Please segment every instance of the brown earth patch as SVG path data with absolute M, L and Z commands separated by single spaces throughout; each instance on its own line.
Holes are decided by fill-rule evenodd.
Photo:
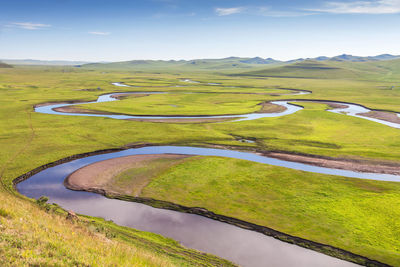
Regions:
M 271 157 L 289 161 L 302 163 L 317 166 L 337 169 L 352 170 L 350 171 L 365 172 L 376 173 L 391 174 L 400 175 L 400 164 L 396 163 L 383 162 L 377 161 L 357 160 L 353 159 L 333 158 L 326 158 L 318 156 L 312 156 L 291 154 L 283 152 L 262 152 L 263 155 Z
M 317 102 L 320 103 L 325 104 L 329 106 L 331 108 L 338 109 L 347 108 L 348 106 L 349 105 L 335 103 L 329 102 Z
M 110 96 L 110 97 L 120 100 L 130 97 L 128 98 L 135 98 L 148 96 L 151 94 L 142 93 L 144 94 L 137 94 L 134 93 L 130 94 L 114 94 Z
M 371 112 L 363 113 L 358 113 L 357 115 L 373 118 L 382 120 L 394 123 L 399 123 L 400 125 L 400 117 L 398 117 L 396 113 L 380 111 L 369 111 Z
M 283 106 L 267 102 L 266 102 L 259 104 L 261 105 L 261 109 L 256 113 L 279 113 L 285 111 L 287 108 Z
M 142 190 L 150 181 L 153 176 L 158 174 L 162 170 L 180 162 L 180 160 L 190 157 L 192 157 L 188 155 L 164 154 L 156 155 L 137 155 L 115 158 L 94 163 L 77 170 L 67 177 L 64 183 L 67 188 L 74 190 L 82 190 L 96 192 L 103 191 L 109 193 L 127 194 L 128 195 L 139 196 Z M 161 160 L 165 159 L 168 160 L 158 165 L 154 165 L 157 160 Z M 135 169 L 140 171 L 140 168 L 146 168 L 145 172 L 134 172 Z M 120 179 L 115 180 L 115 177 L 120 177 L 121 175 L 125 175 Z M 126 173 L 130 170 L 133 170 L 133 172 Z

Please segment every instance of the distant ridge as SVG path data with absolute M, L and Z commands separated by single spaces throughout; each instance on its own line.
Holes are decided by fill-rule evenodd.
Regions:
M 305 59 L 289 63 L 265 67 L 263 68 L 255 68 L 246 71 L 230 73 L 233 76 L 247 76 L 266 77 L 320 79 L 355 79 L 368 80 L 374 77 L 376 78 L 385 76 L 388 79 L 393 79 L 393 81 L 398 81 L 400 74 L 400 57 L 398 57 L 387 55 L 383 55 L 372 57 L 357 57 L 346 55 L 343 55 L 326 59 L 314 58 L 316 59 Z
M 338 61 L 344 61 L 361 62 L 372 61 L 389 60 L 396 59 L 400 58 L 400 56 L 396 56 L 388 54 L 384 54 L 376 56 L 372 56 L 364 57 L 354 56 L 346 54 L 341 54 L 343 55 L 336 56 L 329 59 L 329 60 Z
M 23 59 L 19 60 L 11 59 L 0 59 L 1 62 L 10 65 L 31 65 L 66 66 L 70 66 L 96 68 L 131 68 L 135 69 L 158 68 L 162 68 L 174 66 L 179 67 L 183 67 L 203 69 L 213 69 L 250 68 L 265 65 L 277 66 L 312 60 L 320 62 L 363 62 L 384 61 L 396 59 L 400 59 L 400 56 L 388 54 L 383 54 L 375 56 L 368 56 L 364 57 L 360 56 L 355 56 L 347 54 L 344 54 L 332 57 L 321 56 L 313 58 L 301 58 L 285 61 L 276 60 L 272 58 L 252 57 L 229 57 L 218 59 L 204 59 L 182 60 L 135 60 L 116 62 L 97 62 L 77 61 L 55 60 L 43 60 Z
M 12 66 L 8 64 L 1 62 L 0 63 L 0 68 L 12 68 Z
M 42 60 L 24 59 L 18 60 L 20 59 L 0 59 L 3 62 L 7 64 L 16 65 L 35 65 L 64 66 L 72 66 L 76 65 L 87 64 L 91 62 L 83 61 L 77 61 L 57 60 Z
M 259 57 L 252 58 L 230 57 L 219 59 L 204 59 L 182 60 L 135 60 L 119 62 L 107 63 L 97 63 L 83 64 L 78 67 L 95 68 L 100 68 L 105 69 L 109 68 L 118 69 L 159 69 L 175 67 L 179 68 L 194 69 L 212 69 L 216 70 L 240 68 L 246 69 L 247 68 L 251 68 L 255 66 L 282 63 L 278 61 L 271 58 L 264 59 Z
M 383 61 L 396 59 L 400 59 L 400 56 L 385 54 L 365 57 L 344 54 L 332 57 L 321 56 L 313 58 L 302 58 L 285 61 L 281 61 L 271 58 L 251 57 L 253 58 L 235 57 L 230 57 L 218 59 L 204 59 L 182 60 L 135 60 L 119 62 L 105 63 L 101 63 L 79 64 L 79 67 L 100 68 L 111 68 L 122 69 L 126 68 L 139 69 L 156 68 L 177 67 L 181 67 L 201 69 L 212 69 L 219 70 L 217 69 L 247 68 L 251 68 L 264 65 L 277 66 L 307 61 L 328 62 L 366 62 Z
M 269 58 L 264 59 L 260 57 L 253 57 L 255 58 L 244 59 L 240 60 L 240 62 L 250 64 L 271 64 L 281 62 L 276 60 Z

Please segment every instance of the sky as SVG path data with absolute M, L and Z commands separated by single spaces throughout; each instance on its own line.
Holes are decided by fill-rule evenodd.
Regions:
M 139 59 L 159 59 L 166 60 L 175 59 L 222 58 L 231 56 L 272 58 L 282 60 L 323 56 L 335 56 L 343 53 L 362 56 L 371 56 L 386 53 L 400 55 L 400 0 L 282 0 L 278 1 L 234 0 L 46 0 L 0 0 L 0 58 L 7 59 L 74 60 L 93 61 L 121 61 Z

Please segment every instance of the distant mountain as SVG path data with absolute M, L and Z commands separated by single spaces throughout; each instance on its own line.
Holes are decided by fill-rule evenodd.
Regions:
M 172 69 L 203 70 L 218 70 L 241 69 L 255 69 L 259 70 L 264 65 L 268 66 L 269 70 L 271 68 L 287 66 L 294 63 L 308 62 L 307 65 L 311 62 L 318 63 L 339 62 L 374 62 L 391 60 L 400 58 L 400 56 L 397 56 L 386 54 L 375 56 L 363 57 L 345 54 L 333 57 L 320 56 L 320 57 L 306 59 L 302 58 L 286 61 L 279 61 L 271 58 L 251 57 L 253 58 L 230 57 L 219 59 L 205 59 L 183 60 L 178 61 L 174 60 L 164 61 L 166 60 L 136 60 L 120 62 L 104 63 L 93 63 L 80 65 L 79 67 L 95 69 L 118 69 L 147 70 L 159 70 Z M 331 70 L 327 76 L 332 77 L 340 74 L 340 71 L 335 71 Z M 293 74 L 293 67 L 288 67 L 291 71 L 288 72 Z M 321 66 L 317 70 L 323 69 L 325 67 Z M 306 66 L 300 68 L 304 70 Z M 304 76 L 308 77 L 309 73 Z M 348 72 L 345 76 L 349 76 Z
M 388 60 L 399 59 L 400 57 L 400 56 L 396 56 L 388 54 L 384 54 L 380 55 L 374 57 L 370 57 L 375 59 L 378 60 Z
M 336 61 L 346 61 L 359 62 L 368 61 L 368 59 L 363 57 L 349 55 L 347 54 L 341 54 L 343 55 L 336 56 L 329 59 L 329 60 Z
M 89 63 L 91 62 L 81 61 L 71 61 L 55 60 L 51 61 L 43 60 L 21 59 L 23 60 L 5 59 L 1 59 L 2 62 L 13 65 L 40 65 L 67 66 L 71 66 L 85 64 Z
M 1 62 L 0 63 L 0 68 L 12 68 L 12 66 L 8 64 Z
M 325 56 L 322 56 L 314 58 L 314 60 L 321 61 L 329 60 L 330 58 Z
M 355 56 L 347 54 L 343 54 L 337 56 L 331 57 L 321 56 L 313 58 L 301 58 L 285 61 L 285 63 L 292 63 L 301 62 L 306 60 L 325 61 L 334 61 L 343 62 L 347 61 L 352 62 L 359 62 L 376 61 L 391 60 L 400 58 L 400 56 L 397 56 L 388 54 L 384 54 L 376 56 L 369 56 L 365 57 L 359 56 Z
M 301 62 L 308 60 L 312 60 L 320 62 L 330 61 L 341 62 L 358 62 L 381 61 L 400 59 L 400 56 L 385 54 L 374 56 L 369 56 L 365 57 L 346 54 L 331 57 L 321 56 L 313 58 L 301 58 L 285 61 L 276 60 L 272 58 L 252 57 L 230 57 L 218 59 L 205 59 L 183 60 L 135 60 L 119 62 L 97 62 L 75 61 L 55 60 L 51 61 L 26 59 L 21 60 L 3 59 L 1 61 L 7 64 L 14 65 L 38 65 L 71 66 L 97 68 L 116 68 L 121 69 L 125 68 L 138 69 L 156 68 L 161 69 L 169 67 L 186 67 L 204 69 L 218 69 L 241 68 L 250 68 L 264 65 L 285 64 L 289 64 Z
M 260 57 L 256 57 L 252 58 L 244 59 L 240 60 L 241 63 L 252 64 L 272 64 L 280 62 L 280 61 L 275 60 L 271 58 L 268 58 L 264 59 Z
M 271 64 L 280 63 L 280 61 L 275 60 L 271 58 L 264 59 L 259 57 L 252 58 L 230 57 L 219 59 L 205 59 L 183 60 L 176 61 L 174 60 L 165 61 L 161 60 L 136 60 L 120 62 L 106 63 L 93 63 L 81 65 L 81 67 L 88 68 L 98 68 L 105 69 L 109 68 L 114 69 L 136 69 L 134 70 L 149 69 L 179 68 L 194 69 L 202 69 L 217 70 L 237 68 L 250 68 L 264 64 Z
M 337 61 L 342 61 L 361 62 L 373 61 L 390 60 L 400 58 L 400 56 L 396 56 L 388 54 L 384 54 L 376 56 L 372 56 L 364 57 L 350 55 L 346 54 L 341 54 L 343 55 L 336 56 L 328 59 L 328 60 Z

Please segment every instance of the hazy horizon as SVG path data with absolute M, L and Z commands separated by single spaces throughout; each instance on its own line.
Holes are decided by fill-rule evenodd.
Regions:
M 16 60 L 21 61 L 25 60 L 40 61 L 56 61 L 77 62 L 100 63 L 118 62 L 122 62 L 140 60 L 166 61 L 179 61 L 183 60 L 187 61 L 198 60 L 220 60 L 228 58 L 257 58 L 257 57 L 265 59 L 271 58 L 275 60 L 284 62 L 289 61 L 300 59 L 312 59 L 318 57 L 329 57 L 325 55 L 320 55 L 312 58 L 293 58 L 285 60 L 281 60 L 271 57 L 262 57 L 256 56 L 250 57 L 242 56 L 244 57 L 231 56 L 219 58 L 213 58 L 209 57 L 203 58 L 176 59 L 145 59 L 147 58 L 141 59 L 130 59 L 115 61 L 100 61 L 102 60 L 97 61 L 83 60 L 78 59 L 74 60 L 64 59 L 48 59 L 26 58 L 0 58 L 0 60 L 6 60 L 4 61 L 11 60 L 9 61 Z M 396 55 L 387 53 L 372 55 L 352 55 L 343 53 L 341 54 L 335 55 L 328 58 L 344 55 L 348 55 L 358 57 L 371 57 L 383 55 L 387 54 L 389 55 L 396 56 L 400 56 L 400 55 Z

